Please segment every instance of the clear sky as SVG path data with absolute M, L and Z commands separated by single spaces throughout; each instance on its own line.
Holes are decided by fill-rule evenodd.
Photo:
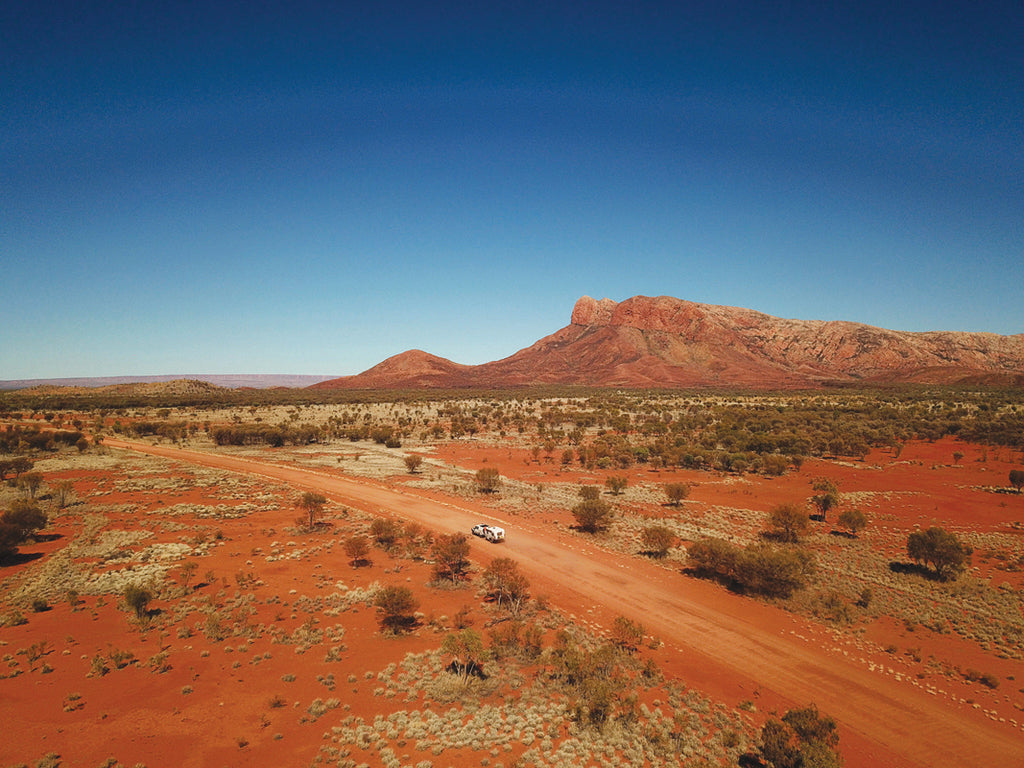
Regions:
M 576 298 L 666 295 L 804 319 L 844 319 L 897 329 L 1024 332 L 1024 8 L 1019 0 L 972 2 L 551 2 L 347 2 L 168 0 L 129 2 L 0 2 L 0 379 L 182 373 L 357 373 L 398 352 L 417 347 L 467 365 L 500 359 L 567 324 Z

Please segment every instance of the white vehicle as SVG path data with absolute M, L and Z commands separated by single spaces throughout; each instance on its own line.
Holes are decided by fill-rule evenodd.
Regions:
M 481 523 L 474 526 L 471 530 L 474 535 L 482 537 L 488 541 L 494 543 L 503 541 L 505 537 L 505 530 L 499 527 Z

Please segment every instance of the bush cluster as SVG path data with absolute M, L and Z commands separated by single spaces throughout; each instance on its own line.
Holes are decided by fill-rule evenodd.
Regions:
M 793 592 L 806 586 L 816 570 L 814 559 L 810 552 L 794 547 L 780 547 L 762 543 L 743 548 L 721 539 L 706 538 L 693 543 L 688 552 L 698 574 L 717 579 L 738 590 L 773 597 L 789 597 Z

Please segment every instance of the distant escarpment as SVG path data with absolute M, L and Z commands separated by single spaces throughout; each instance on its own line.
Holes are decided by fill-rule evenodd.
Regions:
M 546 384 L 651 388 L 716 387 L 771 388 L 811 388 L 837 384 L 962 383 L 1024 385 L 1024 334 L 1005 336 L 990 333 L 893 331 L 851 322 L 782 319 L 748 309 L 702 304 L 669 297 L 636 297 L 621 302 L 583 297 L 576 302 L 569 325 L 504 359 L 468 367 L 417 350 L 399 354 L 360 374 L 322 382 L 316 388 L 499 388 Z

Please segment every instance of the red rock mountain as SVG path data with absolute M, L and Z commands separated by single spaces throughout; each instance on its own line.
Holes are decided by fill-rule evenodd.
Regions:
M 569 325 L 505 359 L 475 366 L 460 365 L 416 350 L 397 355 L 363 373 L 319 383 L 316 388 L 418 388 L 509 387 L 539 384 L 673 388 L 702 386 L 760 388 L 800 388 L 846 383 L 982 383 L 1024 385 L 1024 334 L 1005 336 L 989 333 L 893 331 L 850 322 L 786 320 L 747 309 L 701 304 L 668 297 L 636 297 L 620 302 L 583 297 L 576 302 Z

